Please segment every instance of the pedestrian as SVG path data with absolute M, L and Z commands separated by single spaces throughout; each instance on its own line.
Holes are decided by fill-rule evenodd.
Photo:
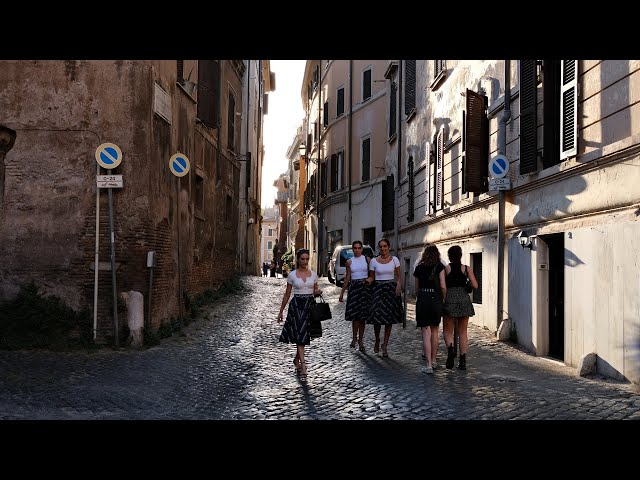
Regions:
M 279 342 L 296 344 L 297 350 L 293 363 L 301 381 L 307 381 L 307 368 L 305 360 L 305 346 L 310 344 L 311 338 L 321 337 L 321 327 L 319 323 L 312 325 L 310 319 L 311 302 L 315 302 L 314 295 L 319 295 L 323 292 L 318 287 L 318 277 L 316 272 L 308 268 L 310 255 L 308 249 L 299 249 L 296 254 L 296 268 L 287 276 L 287 285 L 277 319 L 278 323 L 283 321 L 283 312 L 293 289 L 293 298 L 289 304 L 288 312 L 279 340 Z
M 414 271 L 416 296 L 416 323 L 421 328 L 424 356 L 427 365 L 421 370 L 425 373 L 430 374 L 437 368 L 438 330 L 443 312 L 443 306 L 446 296 L 445 266 L 441 262 L 440 253 L 436 245 L 428 244 L 424 250 L 420 259 Z
M 382 345 L 382 357 L 388 357 L 388 344 L 393 324 L 402 322 L 403 308 L 401 298 L 402 289 L 400 267 L 400 263 L 397 257 L 390 255 L 390 241 L 383 237 L 378 243 L 380 255 L 371 259 L 369 266 L 369 276 L 365 282 L 370 286 L 375 280 L 375 285 L 371 293 L 371 307 L 369 316 L 366 323 L 373 324 L 375 338 L 374 353 L 378 353 L 380 344 L 380 334 L 381 326 L 385 324 L 384 337 Z
M 369 259 L 363 255 L 363 243 L 357 240 L 352 243 L 353 256 L 346 261 L 346 273 L 339 298 L 339 302 L 343 302 L 343 297 L 345 290 L 348 284 L 348 294 L 345 312 L 345 320 L 352 322 L 352 340 L 350 347 L 355 348 L 357 340 L 359 346 L 359 350 L 364 353 L 365 349 L 363 341 L 366 320 L 369 313 L 370 301 L 370 296 L 369 287 L 364 283 L 368 276 L 369 263 Z
M 272 261 L 270 265 L 270 277 L 276 277 L 276 266 L 274 261 Z
M 268 276 L 267 273 L 269 269 L 269 267 L 268 263 L 264 262 L 263 261 L 262 269 L 264 278 Z
M 447 347 L 447 359 L 445 365 L 447 369 L 453 368 L 455 355 L 453 344 L 453 333 L 455 324 L 457 320 L 460 351 L 458 368 L 466 371 L 466 355 L 468 347 L 468 318 L 475 315 L 473 304 L 465 288 L 467 277 L 469 278 L 473 288 L 478 288 L 478 284 L 473 272 L 467 265 L 461 263 L 462 251 L 461 246 L 455 245 L 448 249 L 449 265 L 445 267 L 446 275 L 446 298 L 444 308 L 443 336 Z

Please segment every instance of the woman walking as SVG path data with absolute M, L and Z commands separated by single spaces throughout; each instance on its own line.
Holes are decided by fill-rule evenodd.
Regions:
M 343 297 L 346 286 L 349 285 L 347 302 L 345 312 L 345 320 L 352 322 L 352 340 L 350 347 L 355 348 L 357 340 L 360 352 L 365 352 L 363 340 L 366 320 L 369 313 L 370 301 L 370 294 L 369 289 L 365 282 L 368 276 L 369 262 L 368 258 L 362 255 L 363 249 L 363 245 L 361 241 L 357 240 L 352 243 L 354 256 L 346 261 L 346 273 L 341 292 L 339 298 L 339 302 L 343 302 Z
M 441 261 L 438 248 L 434 245 L 429 244 L 425 249 L 414 271 L 415 287 L 417 293 L 416 310 L 416 323 L 421 328 L 423 343 L 424 357 L 427 365 L 421 370 L 425 373 L 432 374 L 437 365 L 436 361 L 438 345 L 438 329 L 443 311 L 443 306 L 446 296 L 445 268 Z
M 466 371 L 466 356 L 468 345 L 468 321 L 470 316 L 474 316 L 475 312 L 469 295 L 465 289 L 466 281 L 468 276 L 473 288 L 478 288 L 478 284 L 472 269 L 461 263 L 462 251 L 461 246 L 455 245 L 448 249 L 449 265 L 445 267 L 446 275 L 446 299 L 444 307 L 444 318 L 443 335 L 448 352 L 445 367 L 449 369 L 453 368 L 455 355 L 453 344 L 453 334 L 455 322 L 458 321 L 458 329 L 460 353 L 458 368 Z
M 375 280 L 375 285 L 371 294 L 372 298 L 370 314 L 366 323 L 374 325 L 375 342 L 373 350 L 376 354 L 379 350 L 381 325 L 385 325 L 382 353 L 384 357 L 388 357 L 388 344 L 393 324 L 402 322 L 403 308 L 400 296 L 402 291 L 400 263 L 397 257 L 390 255 L 390 243 L 386 238 L 382 238 L 378 243 L 380 255 L 370 260 L 369 267 L 369 276 L 366 281 L 367 285 L 371 285 Z
M 309 249 L 298 249 L 296 256 L 296 268 L 287 277 L 287 285 L 277 319 L 278 323 L 283 321 L 283 312 L 293 289 L 293 298 L 289 304 L 287 316 L 279 339 L 280 343 L 296 343 L 297 351 L 293 361 L 296 371 L 299 375 L 301 381 L 307 381 L 307 367 L 305 361 L 305 345 L 309 345 L 311 338 L 315 338 L 321 335 L 321 325 L 311 325 L 310 318 L 310 307 L 315 295 L 319 295 L 323 292 L 318 288 L 318 277 L 315 271 L 309 269 Z

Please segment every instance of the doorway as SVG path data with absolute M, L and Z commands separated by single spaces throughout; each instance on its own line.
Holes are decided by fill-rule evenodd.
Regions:
M 564 270 L 565 266 L 564 257 L 564 233 L 559 233 L 541 236 L 548 246 L 549 252 L 549 315 L 549 356 L 559 360 L 564 361 Z

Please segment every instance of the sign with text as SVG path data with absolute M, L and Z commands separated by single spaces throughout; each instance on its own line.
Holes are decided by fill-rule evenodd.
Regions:
M 97 185 L 98 188 L 123 188 L 123 175 L 96 175 Z
M 494 178 L 489 180 L 489 191 L 507 190 L 511 189 L 511 180 L 508 178 Z

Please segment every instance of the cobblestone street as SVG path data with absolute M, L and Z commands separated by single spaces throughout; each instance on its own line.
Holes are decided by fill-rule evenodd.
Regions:
M 344 304 L 338 303 L 339 289 L 320 278 L 325 298 L 332 306 L 333 319 L 323 322 L 324 334 L 307 348 L 308 383 L 300 383 L 293 370 L 294 346 L 277 342 L 282 326 L 275 321 L 285 287 L 285 279 L 244 277 L 245 291 L 204 308 L 203 317 L 156 347 L 138 351 L 105 349 L 97 353 L 0 352 L 0 419 L 230 419 L 493 419 L 640 419 L 640 394 L 636 386 L 596 376 L 592 378 L 578 378 L 575 369 L 525 353 L 506 343 L 497 342 L 491 333 L 471 325 L 467 371 L 444 369 L 445 350 L 440 337 L 439 367 L 432 376 L 421 373 L 421 337 L 413 319 L 413 306 L 409 308 L 407 327 L 395 326 L 391 335 L 388 359 L 373 353 L 373 328 L 366 327 L 366 354 L 350 348 L 351 324 L 344 321 Z

